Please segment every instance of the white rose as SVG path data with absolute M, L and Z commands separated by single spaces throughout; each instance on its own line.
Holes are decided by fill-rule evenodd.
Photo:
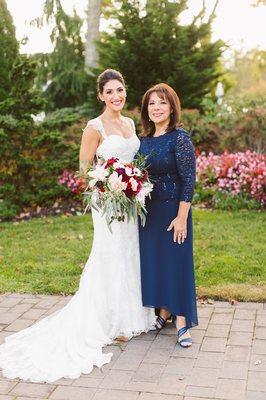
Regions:
M 120 193 L 127 188 L 127 183 L 126 182 L 122 182 L 122 176 L 119 176 L 117 172 L 115 171 L 109 176 L 108 181 L 108 183 L 111 190 L 117 193 Z
M 125 174 L 126 172 L 127 176 L 133 176 L 134 175 L 134 171 L 133 173 L 132 168 L 128 167 L 125 168 Z
M 120 162 L 118 161 L 114 163 L 113 166 L 114 169 L 120 168 L 124 168 L 124 165 Z
M 134 175 L 139 176 L 143 175 L 142 174 L 140 170 L 140 169 L 135 167 L 133 171 Z
M 135 191 L 136 191 L 138 187 L 138 183 L 134 178 L 130 178 L 129 182 L 131 183 L 132 190 Z
M 94 170 L 88 172 L 88 175 L 92 178 L 97 180 L 95 181 L 105 181 L 107 176 L 108 176 L 108 170 L 103 167 L 105 166 L 101 166 L 97 165 Z
M 93 179 L 89 181 L 89 186 L 92 190 L 97 182 L 97 179 Z
M 141 204 L 145 204 L 145 199 L 151 192 L 153 188 L 153 186 L 152 184 L 148 184 L 143 186 L 139 192 L 136 197 L 137 201 L 139 201 Z

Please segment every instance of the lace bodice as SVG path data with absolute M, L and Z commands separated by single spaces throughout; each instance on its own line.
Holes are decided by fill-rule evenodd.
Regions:
M 88 121 L 87 126 L 91 125 L 95 129 L 99 131 L 103 138 L 103 142 L 99 146 L 97 150 L 96 155 L 107 159 L 112 157 L 116 157 L 122 160 L 127 161 L 132 161 L 140 146 L 140 142 L 136 134 L 135 127 L 133 120 L 130 120 L 133 128 L 133 133 L 131 137 L 127 138 L 120 136 L 115 134 L 107 135 L 104 129 L 103 123 L 99 117 Z
M 146 137 L 141 140 L 140 153 L 147 156 L 147 165 L 152 180 L 154 184 L 154 188 L 152 194 L 152 198 L 156 200 L 177 199 L 181 201 L 191 202 L 193 195 L 195 180 L 195 155 L 193 145 L 187 132 L 182 129 L 176 129 L 176 130 L 157 137 Z

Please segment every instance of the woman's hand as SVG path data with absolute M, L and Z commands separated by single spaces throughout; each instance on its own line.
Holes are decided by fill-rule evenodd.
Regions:
M 176 217 L 171 223 L 168 228 L 167 231 L 174 229 L 174 231 L 173 238 L 174 242 L 178 242 L 178 244 L 184 243 L 185 240 L 187 236 L 187 221 L 186 219 L 182 219 L 178 217 Z

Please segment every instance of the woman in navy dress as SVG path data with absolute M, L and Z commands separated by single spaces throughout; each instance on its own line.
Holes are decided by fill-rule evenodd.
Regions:
M 187 132 L 179 127 L 180 115 L 180 102 L 176 93 L 169 85 L 161 83 L 156 85 L 147 91 L 143 97 L 141 115 L 144 136 L 141 142 L 140 153 L 147 156 L 147 167 L 155 188 L 146 203 L 147 209 L 147 218 L 145 226 L 140 228 L 140 249 L 143 305 L 149 307 L 155 307 L 160 309 L 156 324 L 156 329 L 161 330 L 168 319 L 172 318 L 177 328 L 178 343 L 183 347 L 189 347 L 193 343 L 188 329 L 198 324 L 196 302 L 194 271 L 191 204 L 195 181 L 195 157 L 193 145 Z

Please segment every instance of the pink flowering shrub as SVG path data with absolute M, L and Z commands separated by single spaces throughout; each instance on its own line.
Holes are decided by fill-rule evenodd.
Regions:
M 266 156 L 249 150 L 245 152 L 231 153 L 224 152 L 223 154 L 219 155 L 201 153 L 197 158 L 197 178 L 198 186 L 207 190 L 211 189 L 225 193 L 229 193 L 231 196 L 235 197 L 239 195 L 243 195 L 248 198 L 256 200 L 263 207 L 266 203 L 266 195 L 265 191 L 266 187 Z
M 67 187 L 74 195 L 78 195 L 82 193 L 82 184 L 81 179 L 76 176 L 75 173 L 67 170 L 64 170 L 62 174 L 60 175 L 58 179 L 58 183 L 62 185 Z
M 194 198 L 194 202 L 204 203 L 212 207 L 223 209 L 237 209 L 246 208 L 251 209 L 265 207 L 266 203 L 266 156 L 249 150 L 245 152 L 230 153 L 225 152 L 219 155 L 211 153 L 207 155 L 203 152 L 197 156 L 197 183 Z M 84 191 L 84 184 L 72 171 L 64 170 L 58 179 L 58 183 L 68 188 L 71 193 L 78 196 Z

